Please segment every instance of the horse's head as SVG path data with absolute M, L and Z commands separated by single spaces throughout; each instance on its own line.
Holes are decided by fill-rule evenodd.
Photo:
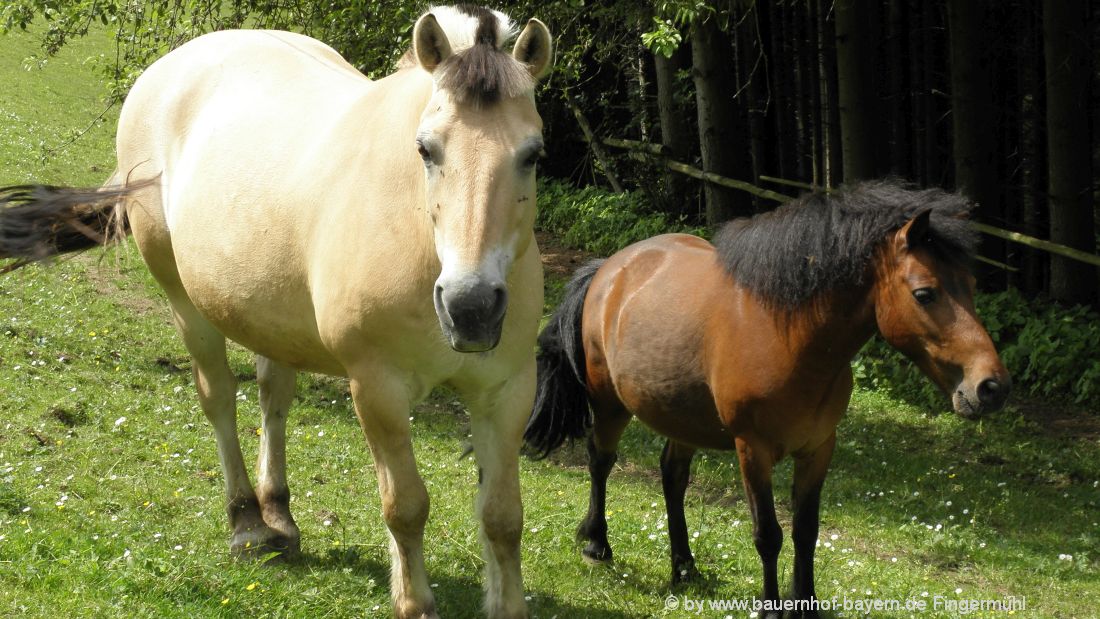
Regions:
M 983 412 L 1002 408 L 1010 389 L 1010 378 L 999 357 L 988 334 L 976 315 L 974 307 L 974 279 L 964 262 L 934 231 L 930 222 L 932 210 L 925 210 L 909 221 L 887 241 L 880 255 L 879 270 L 874 291 L 877 325 L 886 341 L 912 359 L 952 401 L 955 411 L 965 417 L 975 417 Z
M 541 119 L 534 104 L 533 83 L 550 68 L 552 39 L 544 23 L 532 18 L 518 37 L 510 54 L 499 49 L 511 32 L 511 21 L 503 14 L 485 9 L 445 9 L 423 15 L 415 25 L 413 51 L 417 63 L 433 75 L 433 93 L 421 117 L 415 142 L 407 145 L 422 157 L 426 179 L 426 209 L 434 227 L 436 251 L 442 267 L 434 289 L 434 303 L 442 329 L 455 351 L 478 352 L 493 349 L 500 339 L 507 302 L 507 277 L 514 259 L 524 253 L 532 243 L 535 214 L 535 164 L 543 147 Z

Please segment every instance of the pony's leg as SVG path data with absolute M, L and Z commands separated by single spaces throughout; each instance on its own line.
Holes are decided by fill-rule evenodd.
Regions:
M 783 535 L 775 514 L 772 486 L 772 473 L 774 462 L 771 451 L 761 442 L 737 438 L 736 445 L 747 498 L 754 524 L 754 542 L 762 563 L 763 573 L 763 587 L 762 600 L 772 600 L 773 608 L 777 608 L 779 603 L 779 593 L 777 577 L 777 559 L 782 545 Z M 768 612 L 763 614 L 764 619 L 780 619 L 781 612 Z
M 255 492 L 250 482 L 239 444 L 236 420 L 236 379 L 227 364 L 225 337 L 203 317 L 189 300 L 173 294 L 170 299 L 176 325 L 192 358 L 193 373 L 201 407 L 214 429 L 219 457 L 226 487 L 226 509 L 233 532 L 230 545 L 231 553 L 240 556 L 264 554 L 272 549 L 272 542 L 280 536 L 265 524 Z
M 262 412 L 262 427 L 257 466 L 257 492 L 263 517 L 267 525 L 279 533 L 283 539 L 278 540 L 287 553 L 296 554 L 300 548 L 300 531 L 291 514 L 289 506 L 290 496 L 286 473 L 286 426 L 288 413 L 296 391 L 296 371 L 257 354 L 256 363 L 260 405 Z
M 668 528 L 671 550 L 672 576 L 671 581 L 674 586 L 694 579 L 698 574 L 690 548 L 684 511 L 684 497 L 689 483 L 691 462 L 696 448 L 668 439 L 661 455 L 662 486 L 668 518 Z
M 606 500 L 607 480 L 617 459 L 617 446 L 632 416 L 620 405 L 609 405 L 593 402 L 592 409 L 594 418 L 593 427 L 587 443 L 591 489 L 588 510 L 586 515 L 579 525 L 576 534 L 578 541 L 588 541 L 581 553 L 585 560 L 595 563 L 606 563 L 612 560 L 613 554 L 608 538 L 608 530 L 606 518 Z
M 520 544 L 523 527 L 523 516 L 519 478 L 519 456 L 524 430 L 534 398 L 535 382 L 535 367 L 533 363 L 499 387 L 488 392 L 463 394 L 470 408 L 473 447 L 478 466 L 479 483 L 475 511 L 481 525 L 480 533 L 485 561 L 485 612 L 490 619 L 518 618 L 527 617 L 520 563 Z
M 390 534 L 391 574 L 391 593 L 396 619 L 422 619 L 438 617 L 425 569 L 423 551 L 423 534 L 429 510 L 429 499 L 426 488 L 417 470 L 412 447 L 409 419 L 410 397 L 400 378 L 381 368 L 374 366 L 352 372 L 351 390 L 356 412 L 374 460 L 381 498 L 383 516 Z
M 814 555 L 819 529 L 819 509 L 821 489 L 828 470 L 835 444 L 835 433 L 812 453 L 796 456 L 792 492 L 794 560 L 792 598 L 798 600 L 813 600 L 816 596 L 814 582 Z M 818 612 L 806 611 L 798 615 L 804 617 L 818 617 Z

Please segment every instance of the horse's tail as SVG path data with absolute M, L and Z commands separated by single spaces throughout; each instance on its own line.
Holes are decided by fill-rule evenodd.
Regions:
M 0 260 L 10 260 L 0 271 L 8 272 L 31 263 L 67 253 L 77 252 L 123 239 L 129 234 L 129 226 L 125 215 L 124 200 L 131 192 L 146 185 L 149 181 L 130 184 L 121 183 L 117 170 L 101 188 L 76 188 L 45 185 L 20 185 L 0 187 Z
M 585 298 L 594 275 L 604 261 L 594 260 L 580 267 L 566 287 L 563 300 L 538 337 L 539 350 L 537 357 L 537 389 L 533 411 L 525 430 L 524 439 L 529 455 L 535 459 L 545 458 L 567 439 L 584 438 L 593 424 L 588 404 L 585 356 L 581 335 L 581 324 Z

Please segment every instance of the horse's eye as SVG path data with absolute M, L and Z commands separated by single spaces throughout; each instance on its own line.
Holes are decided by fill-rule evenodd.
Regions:
M 426 164 L 431 162 L 431 156 L 430 152 L 427 148 L 419 139 L 416 143 L 418 153 Z
M 934 289 L 926 287 L 914 290 L 912 293 L 918 303 L 923 306 L 930 304 L 936 299 L 936 293 Z
M 543 151 L 541 149 L 531 153 L 524 161 L 522 165 L 526 168 L 530 168 L 535 166 L 540 158 L 541 159 L 543 155 Z

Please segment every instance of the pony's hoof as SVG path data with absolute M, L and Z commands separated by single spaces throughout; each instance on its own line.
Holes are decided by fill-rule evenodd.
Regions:
M 613 555 L 610 546 L 599 545 L 594 542 L 590 542 L 582 551 L 582 557 L 587 563 L 595 565 L 605 565 L 611 563 Z
M 671 578 L 671 583 L 673 588 L 683 585 L 699 581 L 702 577 L 701 572 L 696 567 L 693 560 L 674 566 Z
M 241 560 L 254 560 L 267 558 L 273 553 L 279 553 L 279 556 L 271 559 L 285 560 L 298 555 L 300 551 L 300 540 L 283 535 L 271 529 L 256 529 L 234 534 L 230 544 L 230 555 Z

